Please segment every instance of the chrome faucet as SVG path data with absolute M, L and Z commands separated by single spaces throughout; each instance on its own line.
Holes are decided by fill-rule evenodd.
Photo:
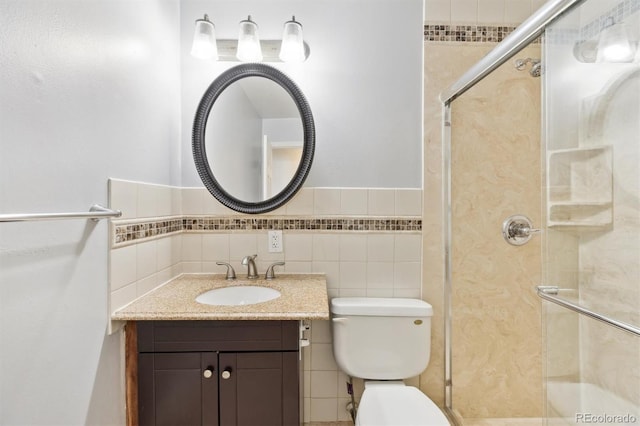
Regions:
M 242 259 L 241 264 L 248 267 L 248 271 L 247 276 L 248 279 L 254 279 L 258 278 L 257 268 L 255 263 L 255 259 L 257 256 L 257 254 L 253 255 L 246 256 Z
M 234 268 L 228 263 L 224 262 L 216 262 L 216 264 L 221 266 L 225 266 L 227 267 L 226 280 L 235 280 L 236 276 Z
M 265 276 L 265 280 L 272 280 L 276 278 L 274 270 L 275 265 L 276 266 L 284 266 L 286 262 L 278 262 L 271 264 L 267 269 Z

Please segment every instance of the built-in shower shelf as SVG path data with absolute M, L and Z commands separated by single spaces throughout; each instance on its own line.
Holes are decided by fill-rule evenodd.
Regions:
M 613 211 L 611 202 L 582 202 L 568 201 L 566 202 L 550 203 L 548 207 L 548 226 L 554 228 L 570 228 L 574 231 L 593 231 L 610 227 L 613 221 Z
M 552 202 L 549 207 L 610 207 L 613 203 L 610 201 L 590 201 L 586 202 L 582 201 L 562 201 L 558 202 Z
M 577 232 L 598 230 L 610 227 L 613 221 L 613 177 L 612 146 L 608 145 L 590 146 L 558 150 L 548 152 L 548 182 L 549 182 L 547 203 L 548 209 L 548 227 L 571 230 Z
M 611 227 L 611 223 L 595 223 L 588 225 L 579 225 L 572 222 L 549 222 L 547 228 L 562 231 L 566 231 L 572 233 L 580 233 L 599 232 L 609 230 Z
M 578 147 L 568 148 L 553 150 L 549 150 L 548 153 L 550 157 L 554 155 L 568 155 L 586 153 L 592 152 L 596 154 L 610 149 L 612 145 L 590 145 L 588 146 L 582 146 Z

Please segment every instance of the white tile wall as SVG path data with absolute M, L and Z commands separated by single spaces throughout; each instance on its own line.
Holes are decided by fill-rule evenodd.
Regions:
M 469 24 L 474 24 L 477 22 L 478 14 L 478 0 L 451 0 L 451 17 L 452 21 L 456 23 Z
M 391 216 L 395 215 L 395 190 L 391 189 L 368 189 L 368 214 L 374 216 Z
M 332 189 L 318 188 L 314 190 L 314 214 L 319 216 L 336 214 L 340 212 L 341 192 L 339 189 Z
M 340 215 L 366 215 L 368 208 L 368 193 L 367 189 L 340 189 Z
M 425 0 L 425 11 L 424 19 L 425 23 L 483 25 L 494 24 L 513 26 L 521 23 L 544 4 L 545 0 Z
M 257 265 L 260 273 L 275 261 L 285 261 L 286 265 L 275 270 L 286 272 L 322 272 L 326 274 L 329 296 L 420 297 L 421 267 L 421 233 L 332 232 L 284 231 L 283 235 L 283 253 L 269 253 L 267 249 L 267 232 L 181 233 L 112 249 L 110 255 L 111 311 L 119 308 L 181 273 L 225 273 L 225 267 L 216 265 L 217 260 L 231 263 L 239 276 L 247 271 L 239 262 L 245 255 L 258 254 Z M 422 217 L 422 191 L 409 189 L 305 188 L 290 203 L 276 212 L 283 216 L 389 216 Z M 305 380 L 304 401 L 306 422 L 332 422 L 350 420 L 345 407 L 350 400 L 345 389 L 346 376 L 338 370 L 332 352 L 330 323 L 326 321 L 313 321 L 311 331 L 311 346 L 305 350 Z M 191 215 L 237 215 L 213 199 L 204 188 L 176 188 L 117 180 L 110 180 L 110 207 L 123 210 L 123 217 L 130 220 L 145 217 Z

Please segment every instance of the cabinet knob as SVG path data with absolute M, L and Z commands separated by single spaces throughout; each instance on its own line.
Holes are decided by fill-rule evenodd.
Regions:
M 231 377 L 231 373 L 232 369 L 230 368 L 226 368 L 221 374 L 222 379 L 228 379 Z
M 208 368 L 204 370 L 203 374 L 204 378 L 208 379 L 212 377 L 213 375 L 213 369 L 212 367 L 208 367 Z

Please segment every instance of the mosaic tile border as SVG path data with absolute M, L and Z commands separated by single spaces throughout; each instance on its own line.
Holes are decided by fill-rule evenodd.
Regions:
M 136 243 L 145 240 L 177 233 L 188 232 L 250 231 L 267 230 L 324 231 L 339 231 L 360 232 L 365 231 L 388 232 L 413 232 L 422 231 L 422 219 L 416 218 L 380 217 L 381 218 L 358 217 L 306 218 L 260 218 L 238 217 L 187 217 L 163 218 L 147 221 L 113 222 L 113 247 Z
M 573 44 L 577 41 L 591 40 L 596 39 L 610 18 L 613 18 L 614 22 L 622 22 L 634 14 L 640 12 L 640 0 L 624 0 L 619 3 L 590 22 L 579 28 L 568 28 L 556 27 L 550 28 L 546 31 L 545 36 L 546 42 L 555 45 L 569 45 Z
M 581 41 L 582 40 L 586 40 L 594 37 L 598 35 L 606 24 L 609 18 L 613 18 L 615 22 L 621 22 L 635 13 L 640 11 L 640 0 L 624 0 L 612 8 L 608 11 L 584 26 L 579 31 Z
M 424 42 L 468 42 L 472 43 L 485 42 L 500 42 L 515 30 L 515 26 L 447 24 L 430 24 L 424 25 Z M 615 22 L 620 22 L 640 11 L 640 0 L 623 0 L 609 10 L 579 29 L 565 29 L 559 28 L 547 33 L 553 43 L 574 43 L 578 37 L 582 40 L 587 40 L 597 36 L 609 18 L 613 18 Z M 531 43 L 536 44 L 541 43 L 541 36 Z
M 467 25 L 432 24 L 424 25 L 424 41 L 429 42 L 500 42 L 515 30 L 516 26 Z M 533 43 L 539 43 L 538 39 Z

